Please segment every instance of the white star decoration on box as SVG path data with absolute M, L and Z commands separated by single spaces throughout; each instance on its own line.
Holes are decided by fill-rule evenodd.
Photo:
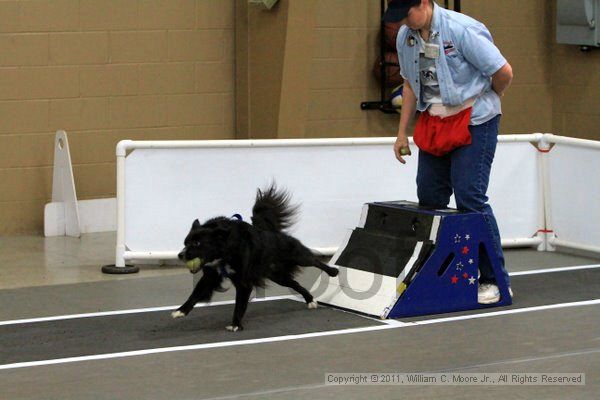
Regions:
M 460 243 L 461 239 L 461 236 L 457 234 L 456 234 L 454 238 L 455 243 Z
M 466 234 L 465 237 L 466 240 L 470 240 L 470 235 L 468 234 Z
M 472 265 L 474 262 L 474 261 L 472 258 L 468 260 L 468 263 Z
M 464 265 L 463 266 L 462 262 L 458 262 L 456 265 L 456 269 L 459 271 L 461 271 Z
M 474 285 L 475 281 L 475 279 L 472 275 L 469 279 L 469 283 L 470 285 Z

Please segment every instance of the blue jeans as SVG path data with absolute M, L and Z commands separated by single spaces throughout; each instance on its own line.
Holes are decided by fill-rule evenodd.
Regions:
M 417 193 L 420 205 L 435 208 L 447 208 L 453 191 L 458 210 L 483 213 L 493 240 L 494 249 L 500 261 L 503 277 L 494 277 L 489 259 L 481 257 L 479 265 L 481 283 L 494 283 L 498 279 L 504 279 L 509 286 L 509 278 L 504 265 L 504 259 L 498 226 L 486 194 L 489 182 L 491 168 L 498 139 L 498 134 L 500 114 L 489 121 L 480 125 L 469 126 L 472 144 L 458 148 L 447 154 L 439 157 L 423 151 L 419 152 L 417 179 Z

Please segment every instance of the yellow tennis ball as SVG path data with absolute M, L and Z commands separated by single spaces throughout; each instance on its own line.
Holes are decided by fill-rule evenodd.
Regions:
M 410 154 L 410 150 L 408 146 L 402 146 L 400 150 L 400 154 L 404 156 Z
M 200 258 L 195 258 L 191 260 L 188 260 L 186 263 L 187 268 L 192 272 L 194 272 L 198 270 L 201 265 L 202 261 Z

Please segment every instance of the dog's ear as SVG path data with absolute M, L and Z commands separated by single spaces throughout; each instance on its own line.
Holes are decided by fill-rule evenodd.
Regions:
M 193 222 L 192 227 L 192 229 L 196 229 L 200 228 L 201 225 L 200 224 L 198 219 L 197 219 Z

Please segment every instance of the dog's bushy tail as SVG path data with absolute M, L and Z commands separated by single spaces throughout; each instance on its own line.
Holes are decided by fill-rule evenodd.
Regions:
M 290 194 L 284 190 L 278 190 L 274 182 L 268 189 L 264 190 L 258 189 L 254 206 L 252 212 L 252 224 L 260 229 L 275 231 L 282 231 L 288 228 L 294 224 L 296 216 L 298 212 L 298 207 L 290 205 Z

